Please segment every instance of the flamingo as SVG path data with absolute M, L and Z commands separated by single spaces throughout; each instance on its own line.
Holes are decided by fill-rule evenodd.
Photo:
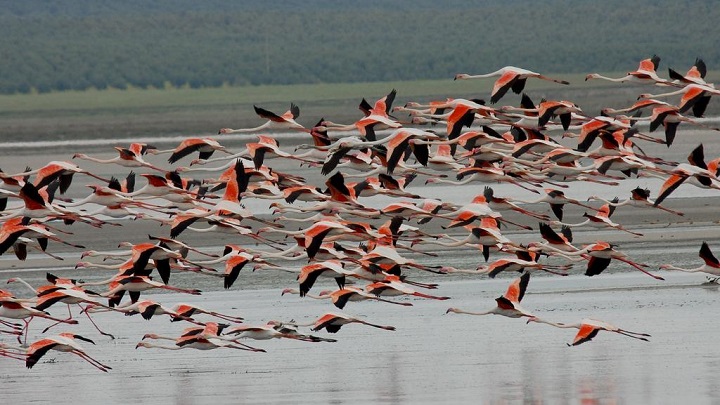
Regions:
M 705 263 L 696 268 L 683 268 L 668 264 L 664 264 L 660 266 L 660 269 L 683 271 L 684 272 L 702 272 L 716 276 L 710 281 L 715 282 L 720 278 L 720 262 L 713 254 L 707 242 L 702 242 L 699 252 L 699 256 Z
M 125 313 L 127 315 L 134 315 L 139 313 L 144 320 L 150 320 L 155 315 L 169 315 L 172 321 L 178 321 L 182 320 L 200 325 L 204 325 L 189 317 L 180 314 L 172 309 L 168 308 L 157 302 L 150 300 L 140 300 L 133 303 L 129 302 L 125 304 L 113 307 L 107 307 L 99 308 L 95 305 L 91 305 L 85 308 L 84 312 L 112 311 Z
M 227 348 L 255 352 L 267 352 L 263 349 L 254 348 L 237 342 L 230 341 L 216 337 L 204 337 L 201 330 L 195 333 L 180 337 L 176 339 L 164 337 L 153 334 L 145 334 L 142 339 L 167 339 L 176 341 L 174 346 L 166 346 L 142 341 L 137 343 L 136 349 L 141 347 L 146 348 L 155 348 L 167 350 L 195 349 L 198 350 L 211 350 L 219 348 Z
M 672 83 L 659 77 L 656 72 L 660 62 L 660 57 L 656 55 L 652 57 L 641 61 L 636 71 L 628 72 L 626 76 L 618 78 L 610 78 L 597 73 L 591 73 L 586 76 L 585 81 L 592 79 L 601 79 L 614 82 L 630 82 L 646 84 L 659 84 L 672 85 Z
M 387 296 L 398 296 L 405 295 L 436 300 L 445 300 L 450 299 L 450 297 L 444 296 L 436 296 L 423 293 L 416 291 L 405 282 L 401 281 L 400 277 L 392 275 L 387 275 L 381 280 L 366 286 L 365 291 L 378 297 L 382 295 Z
M 569 265 L 561 266 L 545 265 L 532 260 L 526 260 L 511 257 L 499 259 L 485 266 L 478 266 L 476 270 L 473 273 L 487 274 L 489 278 L 495 278 L 496 275 L 502 272 L 512 272 L 512 271 L 529 273 L 532 270 L 540 270 L 564 276 L 568 274 L 564 273 L 558 273 L 550 269 L 566 270 L 573 266 Z
M 394 331 L 396 327 L 380 325 L 368 322 L 361 319 L 343 314 L 331 313 L 327 313 L 317 319 L 310 330 L 317 331 L 326 329 L 328 333 L 337 333 L 341 328 L 344 325 L 352 323 L 357 323 L 381 329 Z
M 354 273 L 344 269 L 344 265 L 338 260 L 330 260 L 325 262 L 310 264 L 305 266 L 300 270 L 298 277 L 300 297 L 303 297 L 308 293 L 319 276 L 334 278 L 339 288 L 343 289 L 345 285 L 345 277 Z
M 553 100 L 544 100 L 536 107 L 527 108 L 506 106 L 501 108 L 502 111 L 514 111 L 537 114 L 538 118 L 537 126 L 543 127 L 554 117 L 559 117 L 561 122 L 562 128 L 567 131 L 572 121 L 573 115 L 582 114 L 582 110 L 574 103 L 570 101 L 562 100 L 555 101 Z
M 717 183 L 717 176 L 708 170 L 708 166 L 704 163 L 704 148 L 702 143 L 694 149 L 687 158 L 690 164 L 678 164 L 671 172 L 671 176 L 667 178 L 661 187 L 658 197 L 654 202 L 654 206 L 657 206 L 684 182 L 687 182 L 701 188 L 705 188 L 720 189 L 720 187 Z
M 98 301 L 99 295 L 92 292 L 83 290 L 80 286 L 78 286 L 76 280 L 61 278 L 57 277 L 48 272 L 45 278 L 53 284 L 39 287 L 36 289 L 24 280 L 18 277 L 8 279 L 7 283 L 15 282 L 19 282 L 23 284 L 37 295 L 34 308 L 41 311 L 44 311 L 56 303 L 61 302 L 67 304 L 69 316 L 67 320 L 73 319 L 70 304 L 77 304 L 86 315 L 92 324 L 100 334 L 115 339 L 112 334 L 102 331 L 80 304 L 85 303 L 91 306 L 97 306 L 106 307 Z M 45 328 L 43 334 L 53 327 L 61 323 L 65 323 L 63 319 L 63 322 L 57 322 Z
M 209 159 L 216 150 L 230 154 L 230 152 L 223 146 L 215 140 L 211 138 L 188 138 L 184 140 L 173 150 L 168 162 L 172 164 L 194 152 L 199 152 L 199 159 Z
M 47 312 L 36 309 L 27 304 L 11 298 L 5 297 L 0 297 L 0 318 L 19 319 L 23 320 L 25 325 L 18 337 L 18 341 L 20 342 L 20 336 L 25 333 L 25 340 L 27 340 L 27 332 L 30 320 L 35 317 L 39 317 L 48 319 L 57 322 L 69 324 L 78 324 L 77 320 L 71 319 L 66 319 L 64 320 L 52 317 Z M 28 320 L 25 318 L 31 318 Z
M 625 228 L 621 225 L 613 222 L 610 218 L 614 211 L 619 201 L 618 197 L 616 197 L 611 201 L 603 205 L 598 209 L 596 214 L 588 214 L 587 212 L 583 213 L 583 217 L 587 218 L 586 220 L 579 223 L 571 224 L 555 221 L 550 222 L 553 224 L 571 227 L 579 227 L 587 224 L 588 225 L 599 228 L 606 228 L 608 227 L 626 232 L 636 236 L 644 236 L 640 233 L 631 231 Z
M 33 184 L 38 190 L 48 185 L 55 180 L 59 178 L 60 184 L 59 189 L 61 194 L 65 193 L 71 184 L 73 176 L 78 173 L 87 175 L 107 183 L 109 180 L 82 169 L 79 166 L 69 162 L 59 161 L 52 161 L 41 168 L 11 175 L 9 177 L 21 177 L 36 174 L 35 182 Z
M 526 204 L 532 204 L 545 202 L 549 204 L 553 212 L 558 219 L 562 221 L 563 215 L 563 208 L 565 204 L 574 204 L 589 209 L 595 209 L 591 207 L 578 201 L 578 200 L 566 197 L 564 192 L 560 190 L 549 188 L 545 188 L 545 195 L 533 201 L 517 200 L 515 201 Z
M 293 323 L 286 323 L 275 321 L 270 321 L 264 325 L 240 325 L 227 331 L 225 335 L 235 335 L 234 340 L 243 339 L 263 340 L 278 339 L 288 339 L 312 342 L 336 342 L 336 339 L 328 339 L 315 336 L 298 333 L 296 327 L 297 325 Z
M 345 286 L 344 288 L 333 291 L 322 291 L 316 296 L 310 294 L 306 294 L 307 297 L 318 299 L 331 299 L 332 303 L 339 309 L 343 309 L 348 302 L 355 301 L 373 300 L 403 306 L 413 306 L 413 304 L 409 302 L 397 302 L 384 299 L 379 297 L 359 288 L 351 286 Z M 281 295 L 290 294 L 300 294 L 299 290 L 291 288 L 287 288 L 282 291 Z
M 133 150 L 133 148 L 125 148 L 117 146 L 113 148 L 118 152 L 119 155 L 113 158 L 107 159 L 103 159 L 90 156 L 83 153 L 77 153 L 72 156 L 73 159 L 80 159 L 101 164 L 116 164 L 125 167 L 129 167 L 133 168 L 138 167 L 144 167 L 164 172 L 164 170 L 145 161 L 142 157 L 140 150 Z
M 575 252 L 570 252 L 566 255 L 580 255 L 588 259 L 588 264 L 585 275 L 590 276 L 598 275 L 608 267 L 612 259 L 618 260 L 628 264 L 638 270 L 658 280 L 664 280 L 664 278 L 653 274 L 644 269 L 648 265 L 638 263 L 630 260 L 626 254 L 615 249 L 615 245 L 609 243 L 604 241 L 599 241 L 590 244 Z
M 496 298 L 497 306 L 487 311 L 481 312 L 476 312 L 468 311 L 457 308 L 449 308 L 445 313 L 455 313 L 481 316 L 486 315 L 500 315 L 512 318 L 526 317 L 531 318 L 535 316 L 525 310 L 519 305 L 524 295 L 530 279 L 530 273 L 524 273 L 521 277 L 517 278 L 512 282 L 504 295 Z
M 364 98 L 359 107 L 363 113 L 364 117 L 352 124 L 348 125 L 337 124 L 327 120 L 321 121 L 319 125 L 326 129 L 332 129 L 340 131 L 347 131 L 357 129 L 364 137 L 370 141 L 376 141 L 375 130 L 385 128 L 398 128 L 403 127 L 401 123 L 389 116 L 397 91 L 394 89 L 385 96 L 377 100 L 372 107 Z
M 187 289 L 170 286 L 153 280 L 147 276 L 125 276 L 117 279 L 110 285 L 111 289 L 107 292 L 100 295 L 111 298 L 111 306 L 117 305 L 124 292 L 126 291 L 130 292 L 131 296 L 139 297 L 139 293 L 153 288 L 164 289 L 176 292 L 185 293 L 195 295 L 200 295 L 202 291 L 195 289 Z M 132 300 L 137 302 L 137 297 Z
M 696 59 L 693 65 L 687 72 L 684 76 L 671 68 L 668 69 L 669 76 L 674 82 L 690 84 L 692 83 L 699 84 L 707 85 L 708 84 L 704 79 L 707 72 L 707 68 L 705 62 L 700 58 L 696 58 Z
M 223 128 L 219 130 L 218 134 L 247 133 L 273 129 L 290 129 L 310 132 L 294 120 L 300 116 L 300 110 L 298 106 L 293 103 L 291 103 L 290 109 L 281 115 L 279 115 L 263 108 L 254 105 L 253 107 L 256 114 L 262 118 L 268 120 L 267 122 L 257 127 L 239 129 Z
M 512 89 L 514 93 L 519 94 L 524 90 L 526 80 L 529 78 L 535 78 L 566 85 L 569 85 L 569 82 L 548 77 L 543 75 L 526 69 L 510 66 L 506 66 L 494 72 L 483 74 L 474 75 L 464 74 L 457 74 L 453 80 L 469 79 L 484 78 L 500 76 L 494 84 L 491 96 L 491 103 L 495 103 L 500 100 L 509 89 Z
M 680 216 L 684 216 L 684 213 L 666 208 L 659 205 L 656 205 L 654 201 L 650 200 L 650 189 L 644 189 L 639 186 L 632 190 L 631 191 L 631 197 L 622 201 L 609 201 L 595 195 L 588 197 L 588 201 L 594 200 L 598 200 L 602 201 L 610 206 L 618 207 L 621 206 L 628 205 L 636 207 L 642 207 L 657 208 L 670 213 Z
M 75 354 L 95 367 L 103 372 L 107 372 L 113 368 L 101 363 L 88 355 L 85 351 L 76 341 L 77 340 L 88 342 L 94 345 L 95 343 L 89 339 L 76 334 L 68 333 L 62 333 L 56 336 L 47 337 L 34 342 L 28 347 L 26 365 L 28 369 L 32 368 L 49 350 L 53 350 Z
M 682 94 L 681 100 L 677 107 L 680 113 L 684 113 L 692 108 L 694 117 L 702 117 L 712 96 L 720 94 L 720 91 L 709 85 L 705 84 L 698 84 L 692 83 L 678 90 L 664 93 L 656 94 L 644 93 L 638 96 L 638 99 L 650 99 L 662 98 Z
M 559 328 L 575 328 L 579 330 L 572 343 L 566 344 L 569 346 L 576 346 L 591 340 L 602 330 L 616 333 L 636 339 L 646 341 L 648 341 L 649 334 L 628 331 L 602 321 L 588 318 L 583 319 L 580 323 L 570 324 L 559 323 L 551 322 L 534 316 L 529 318 L 527 322 L 544 323 Z

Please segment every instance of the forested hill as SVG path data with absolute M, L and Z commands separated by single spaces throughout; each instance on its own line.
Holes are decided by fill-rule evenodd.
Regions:
M 55 1 L 5 1 L 0 9 L 0 93 L 115 87 L 205 86 L 399 80 L 449 78 L 458 72 L 476 73 L 489 72 L 508 64 L 548 73 L 634 70 L 639 60 L 657 54 L 662 57 L 661 71 L 670 66 L 684 72 L 698 56 L 704 58 L 710 70 L 720 68 L 720 8 L 715 0 L 698 1 L 660 0 L 622 1 L 518 0 L 500 1 L 376 0 L 354 1 L 312 0 L 276 1 L 178 0 L 89 0 Z

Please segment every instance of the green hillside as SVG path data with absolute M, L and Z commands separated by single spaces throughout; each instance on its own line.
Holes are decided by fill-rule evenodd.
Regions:
M 451 78 L 457 72 L 482 73 L 510 64 L 548 73 L 585 73 L 595 71 L 625 71 L 636 68 L 638 60 L 657 54 L 662 56 L 662 71 L 670 66 L 683 71 L 700 55 L 712 70 L 720 64 L 720 49 L 715 44 L 720 35 L 720 9 L 714 1 L 641 0 L 627 4 L 623 1 L 430 1 L 367 1 L 359 2 L 320 0 L 270 2 L 205 0 L 201 1 L 178 0 L 138 1 L 83 0 L 68 2 L 30 0 L 21 2 L 5 2 L 0 9 L 0 92 L 5 94 L 93 88 L 206 87 L 276 84 L 356 82 Z

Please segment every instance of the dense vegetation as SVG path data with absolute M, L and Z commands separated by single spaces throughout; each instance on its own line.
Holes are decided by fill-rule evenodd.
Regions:
M 83 0 L 68 2 L 31 0 L 20 2 L 5 2 L 0 11 L 0 93 L 6 93 L 116 87 L 214 87 L 224 85 L 355 82 L 448 78 L 459 72 L 482 73 L 510 64 L 548 73 L 623 71 L 636 68 L 638 61 L 655 53 L 663 57 L 662 68 L 670 66 L 685 71 L 698 55 L 704 58 L 711 70 L 720 65 L 720 50 L 715 42 L 720 36 L 720 9 L 713 0 L 697 1 L 644 0 L 631 2 L 613 0 L 601 2 L 560 0 L 462 1 L 413 0 L 388 2 L 376 0 L 359 2 L 320 0 L 271 2 L 208 0 L 171 0 L 143 1 Z

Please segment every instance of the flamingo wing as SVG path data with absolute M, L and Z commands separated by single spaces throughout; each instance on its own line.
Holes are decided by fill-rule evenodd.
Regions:
M 571 346 L 576 346 L 591 340 L 598 334 L 599 330 L 591 325 L 586 324 L 582 324 Z
M 708 266 L 715 268 L 720 268 L 720 263 L 716 257 L 713 254 L 707 242 L 703 242 L 700 249 L 699 255 L 704 261 Z
M 507 299 L 512 302 L 520 302 L 524 296 L 530 277 L 530 273 L 524 273 L 522 276 L 514 280 L 510 285 L 507 291 L 503 297 Z

